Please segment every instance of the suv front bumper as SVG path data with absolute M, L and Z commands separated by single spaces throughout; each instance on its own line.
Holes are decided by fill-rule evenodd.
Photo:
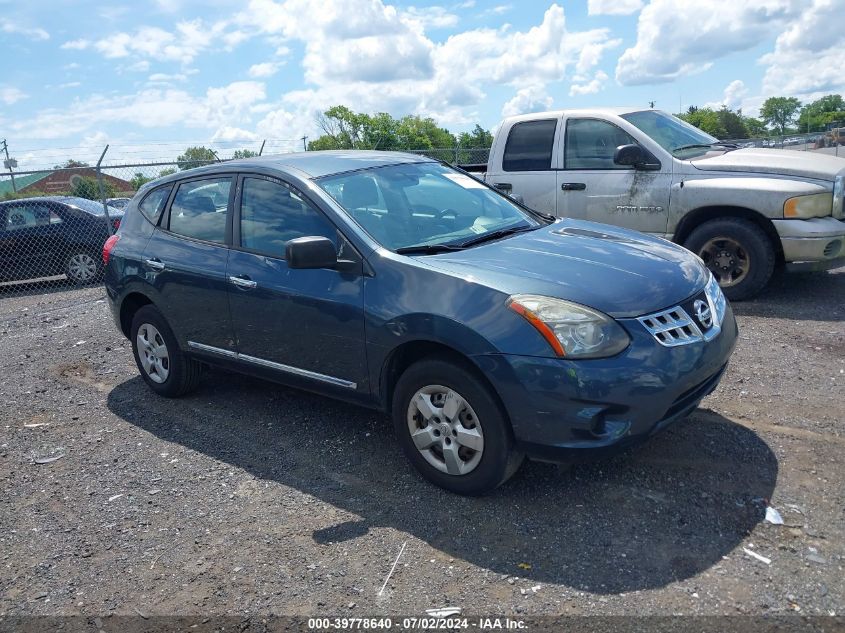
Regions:
M 564 359 L 495 354 L 475 356 L 474 360 L 492 383 L 509 415 L 517 446 L 536 460 L 560 461 L 595 456 L 629 446 L 645 439 L 691 412 L 703 398 L 715 389 L 723 375 L 738 335 L 735 318 L 728 305 L 720 334 L 710 341 L 674 347 L 662 347 L 635 318 L 619 320 L 632 339 L 629 347 L 617 356 L 606 359 L 568 361 Z

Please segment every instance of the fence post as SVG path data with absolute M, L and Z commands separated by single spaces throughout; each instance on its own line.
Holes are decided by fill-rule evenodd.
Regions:
M 110 218 L 106 201 L 105 191 L 103 181 L 101 166 L 102 161 L 108 150 L 109 146 L 107 143 L 96 165 L 96 173 L 100 197 L 103 207 L 109 233 L 111 236 L 114 232 L 114 230 Z
M 459 155 L 460 145 L 458 141 L 455 146 L 455 159 L 454 164 L 456 167 L 459 163 Z
M 265 146 L 266 140 L 267 139 L 263 139 L 258 154 L 259 157 L 262 156 L 263 150 Z

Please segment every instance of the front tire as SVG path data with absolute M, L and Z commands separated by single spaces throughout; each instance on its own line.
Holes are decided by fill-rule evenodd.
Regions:
M 399 379 L 394 390 L 392 405 L 392 418 L 398 439 L 408 459 L 427 480 L 447 490 L 464 495 L 480 495 L 494 489 L 512 476 L 523 461 L 523 455 L 514 450 L 509 421 L 488 385 L 478 377 L 472 368 L 445 358 L 431 357 L 417 362 L 407 369 Z
M 134 314 L 130 331 L 130 339 L 136 363 L 143 379 L 152 390 L 165 397 L 178 397 L 196 389 L 201 376 L 202 366 L 198 361 L 185 355 L 181 350 L 171 329 L 157 308 L 146 304 Z
M 687 249 L 699 255 L 718 281 L 725 295 L 733 302 L 751 298 L 760 292 L 771 279 L 775 264 L 775 251 L 770 239 L 762 229 L 752 221 L 741 218 L 725 217 L 708 221 L 697 227 L 689 236 L 684 244 Z

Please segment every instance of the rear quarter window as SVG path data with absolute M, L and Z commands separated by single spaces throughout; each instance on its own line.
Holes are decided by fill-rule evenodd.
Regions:
M 537 171 L 550 170 L 554 139 L 557 123 L 557 119 L 548 119 L 517 123 L 510 130 L 504 151 L 503 166 L 503 171 Z
M 157 225 L 165 206 L 167 200 L 172 189 L 172 185 L 156 188 L 147 194 L 138 206 L 143 216 L 152 223 Z

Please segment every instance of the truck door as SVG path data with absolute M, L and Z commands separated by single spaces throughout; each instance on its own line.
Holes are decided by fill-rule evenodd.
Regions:
M 576 217 L 633 229 L 663 236 L 667 230 L 671 175 L 672 164 L 663 164 L 656 170 L 643 170 L 617 165 L 612 161 L 617 146 L 638 143 L 633 137 L 611 122 L 599 119 L 582 117 L 568 117 L 565 122 L 565 132 L 563 142 L 563 169 L 557 172 L 558 188 L 557 216 Z
M 557 189 L 554 169 L 558 166 L 555 162 L 560 153 L 555 150 L 559 143 L 559 118 L 549 118 L 515 123 L 509 130 L 503 151 L 497 151 L 490 164 L 498 171 L 487 173 L 487 180 L 491 185 L 504 192 L 519 198 L 529 207 L 546 213 L 557 214 Z

